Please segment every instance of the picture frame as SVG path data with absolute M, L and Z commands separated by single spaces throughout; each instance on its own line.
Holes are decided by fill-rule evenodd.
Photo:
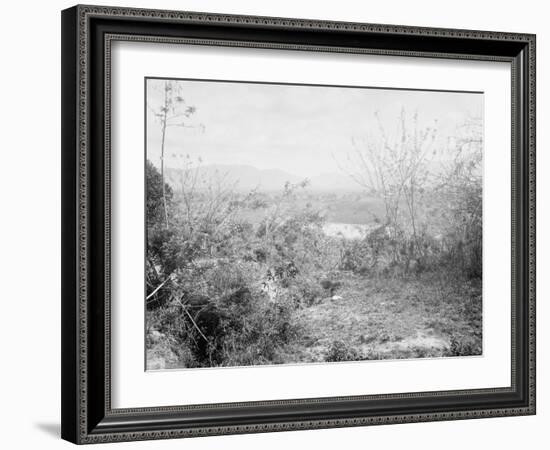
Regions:
M 79 5 L 62 11 L 62 438 L 77 444 L 202 436 L 510 416 L 535 414 L 535 38 L 532 34 L 462 30 L 280 18 Z M 313 397 L 309 396 L 271 400 L 260 397 L 253 401 L 196 403 L 182 405 L 112 408 L 112 384 L 115 362 L 112 358 L 111 338 L 116 324 L 112 322 L 111 231 L 111 184 L 116 173 L 111 171 L 111 101 L 113 93 L 111 81 L 112 45 L 117 41 L 177 45 L 184 42 L 202 48 L 254 48 L 263 51 L 297 51 L 297 58 L 310 52 L 410 58 L 415 61 L 428 58 L 461 62 L 468 61 L 504 62 L 510 65 L 511 206 L 510 215 L 511 237 L 510 385 L 468 389 L 350 395 L 338 395 L 338 386 L 345 383 L 339 379 L 334 387 L 335 395 Z M 137 202 L 142 200 L 142 193 L 136 193 Z

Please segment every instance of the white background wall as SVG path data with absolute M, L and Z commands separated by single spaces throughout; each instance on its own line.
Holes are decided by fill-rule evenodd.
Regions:
M 55 0 L 47 2 L 27 1 L 3 3 L 1 24 L 0 145 L 2 156 L 0 170 L 1 221 L 0 262 L 1 335 L 0 392 L 0 445 L 4 448 L 67 448 L 71 445 L 59 439 L 60 364 L 60 10 L 73 5 L 70 1 Z M 550 424 L 550 394 L 546 382 L 548 375 L 550 327 L 544 325 L 548 319 L 549 269 L 549 211 L 545 193 L 550 186 L 548 147 L 550 140 L 548 133 L 550 94 L 546 80 L 550 79 L 550 30 L 547 25 L 548 14 L 542 1 L 487 1 L 465 0 L 450 2 L 419 0 L 388 0 L 381 2 L 341 0 L 337 2 L 284 0 L 264 2 L 249 0 L 160 0 L 112 0 L 105 3 L 114 5 L 353 21 L 536 33 L 538 40 L 538 218 L 538 416 L 526 417 L 264 434 L 122 444 L 118 448 L 170 448 L 207 449 L 223 447 L 232 449 L 283 448 L 290 449 L 308 446 L 315 448 L 407 448 L 438 449 L 543 447 L 547 436 L 545 424 Z

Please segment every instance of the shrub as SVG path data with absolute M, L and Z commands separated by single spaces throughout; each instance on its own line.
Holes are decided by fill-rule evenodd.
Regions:
M 163 222 L 164 216 L 163 203 L 162 194 L 162 178 L 160 173 L 152 163 L 147 159 L 146 166 L 146 187 L 147 191 L 146 200 L 146 216 L 148 225 L 152 225 Z M 165 190 L 167 202 L 171 203 L 173 196 L 172 188 L 165 182 Z
M 183 349 L 190 352 L 191 357 L 186 356 L 186 364 L 202 367 L 214 366 L 262 364 L 284 362 L 280 355 L 284 346 L 298 335 L 298 327 L 293 321 L 293 312 L 296 306 L 283 298 L 275 304 L 269 301 L 256 282 L 261 276 L 260 268 L 254 263 L 219 262 L 197 273 L 191 269 L 179 271 L 175 284 L 179 287 L 173 291 L 172 301 L 153 313 L 148 323 L 154 329 L 173 337 L 176 342 L 171 348 L 180 348 L 181 356 L 185 353 Z
M 325 357 L 325 361 L 329 362 L 333 362 L 356 361 L 362 359 L 360 354 L 356 349 L 340 340 L 334 340 L 331 344 Z
M 234 318 L 233 322 L 229 324 L 223 343 L 224 353 L 223 365 L 246 365 L 273 364 L 284 362 L 281 353 L 284 346 L 296 337 L 298 330 L 296 326 L 292 321 L 292 309 L 286 305 L 263 302 L 250 314 L 245 317 Z
M 317 300 L 323 297 L 324 293 L 318 280 L 314 277 L 304 274 L 300 274 L 295 277 L 288 289 L 288 294 L 292 300 L 293 305 L 301 307 L 313 305 Z
M 450 346 L 448 352 L 448 356 L 473 356 L 482 354 L 481 339 L 477 339 L 474 337 L 461 336 L 453 335 L 451 337 Z

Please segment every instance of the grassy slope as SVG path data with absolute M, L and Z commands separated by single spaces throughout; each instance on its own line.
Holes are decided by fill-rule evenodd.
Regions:
M 481 286 L 479 281 L 467 282 L 444 278 L 439 274 L 425 275 L 421 278 L 414 277 L 391 280 L 375 280 L 351 274 L 345 274 L 342 279 L 342 287 L 336 294 L 339 298 L 326 297 L 309 307 L 297 310 L 294 320 L 301 331 L 299 339 L 280 349 L 279 360 L 285 363 L 298 363 L 334 361 L 347 361 L 453 356 L 453 340 L 470 345 L 457 354 L 477 355 L 481 352 Z M 168 342 L 164 340 L 153 344 L 147 351 L 149 369 L 182 367 Z M 337 342 L 336 359 L 331 359 L 329 355 L 333 354 Z
M 377 359 L 443 356 L 449 355 L 453 337 L 460 341 L 467 340 L 481 349 L 481 287 L 475 283 L 459 284 L 440 279 L 436 276 L 421 279 L 413 278 L 388 282 L 367 279 L 348 274 L 341 289 L 337 294 L 341 299 L 326 298 L 316 305 L 299 311 L 297 319 L 305 329 L 301 341 L 292 346 L 292 353 L 287 356 L 293 362 L 323 362 L 335 340 L 343 343 L 343 348 L 351 350 L 347 358 L 343 354 L 343 359 Z

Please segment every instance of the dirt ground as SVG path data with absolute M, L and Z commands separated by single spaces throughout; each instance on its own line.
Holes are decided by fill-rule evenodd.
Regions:
M 297 362 L 325 362 L 331 350 L 337 351 L 336 360 L 390 359 L 467 355 L 481 355 L 482 316 L 481 286 L 479 282 L 455 282 L 439 279 L 437 275 L 420 279 L 416 278 L 383 282 L 349 275 L 342 287 L 332 298 L 324 298 L 319 303 L 299 311 L 296 319 L 304 328 L 303 338 L 292 347 L 294 356 L 288 356 Z

